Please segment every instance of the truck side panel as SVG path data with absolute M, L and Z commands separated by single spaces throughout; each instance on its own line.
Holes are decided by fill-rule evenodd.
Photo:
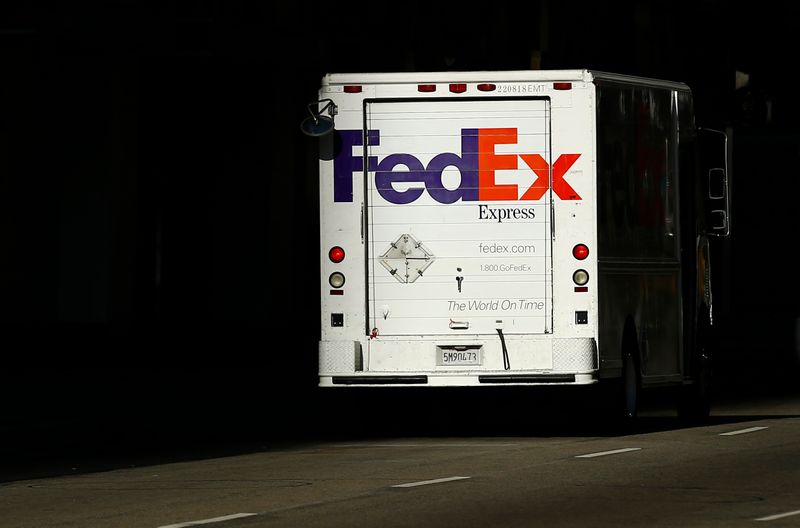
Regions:
M 598 81 L 597 131 L 598 137 L 598 237 L 600 284 L 600 338 L 605 345 L 601 352 L 601 368 L 612 375 L 621 367 L 620 356 L 626 323 L 630 320 L 635 328 L 643 383 L 674 381 L 681 376 L 681 271 L 678 250 L 679 238 L 677 152 L 677 92 L 671 89 Z

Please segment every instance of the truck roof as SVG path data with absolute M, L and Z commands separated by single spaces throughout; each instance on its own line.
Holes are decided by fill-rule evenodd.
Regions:
M 591 82 L 595 79 L 621 83 L 660 87 L 684 91 L 690 90 L 686 83 L 583 69 L 573 69 L 569 70 L 522 70 L 500 71 L 452 71 L 430 72 L 394 72 L 372 73 L 331 73 L 323 76 L 322 86 L 356 84 L 447 83 L 452 82 L 468 83 L 487 82 L 538 82 L 561 81 Z

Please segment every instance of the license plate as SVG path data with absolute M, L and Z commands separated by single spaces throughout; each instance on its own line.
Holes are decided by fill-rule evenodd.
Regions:
M 477 366 L 481 365 L 481 348 L 473 348 L 471 349 L 462 350 L 446 349 L 439 349 L 438 364 L 444 366 Z

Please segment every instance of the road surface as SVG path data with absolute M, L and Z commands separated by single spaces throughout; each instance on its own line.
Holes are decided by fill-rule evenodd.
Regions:
M 800 397 L 783 397 L 769 400 L 731 402 L 715 406 L 710 423 L 686 428 L 664 409 L 652 408 L 633 431 L 611 434 L 591 426 L 553 422 L 504 435 L 493 435 L 491 425 L 473 434 L 414 436 L 400 434 L 297 441 L 259 447 L 244 453 L 128 467 L 109 467 L 107 471 L 80 472 L 45 478 L 8 481 L 0 485 L 0 524 L 3 528 L 92 527 L 147 528 L 197 526 L 225 528 L 285 527 L 482 527 L 486 526 L 701 527 L 800 526 Z

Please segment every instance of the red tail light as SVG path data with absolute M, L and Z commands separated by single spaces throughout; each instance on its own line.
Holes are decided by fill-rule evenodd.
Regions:
M 583 260 L 587 258 L 589 254 L 589 248 L 584 244 L 577 244 L 572 251 L 573 256 L 578 260 Z
M 329 259 L 335 263 L 339 263 L 343 261 L 345 257 L 345 252 L 342 247 L 337 246 L 333 246 L 329 251 Z
M 467 84 L 450 84 L 449 87 L 450 92 L 455 93 L 461 93 L 465 92 L 467 88 Z

